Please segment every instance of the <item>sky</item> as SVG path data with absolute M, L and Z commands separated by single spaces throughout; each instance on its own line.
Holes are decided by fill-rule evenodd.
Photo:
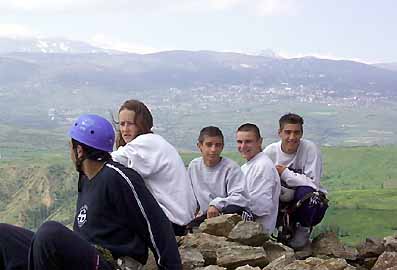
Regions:
M 139 53 L 149 53 L 167 50 L 206 50 L 254 53 L 269 49 L 284 57 L 316 56 L 322 58 L 355 60 L 367 63 L 397 62 L 397 2 L 392 0 L 199 0 L 42 0 L 0 0 L 0 36 L 11 37 L 29 37 L 64 38 L 85 41 L 97 46 Z

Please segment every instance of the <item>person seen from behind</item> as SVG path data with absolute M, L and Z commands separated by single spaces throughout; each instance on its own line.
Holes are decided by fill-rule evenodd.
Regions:
M 111 123 L 97 115 L 86 114 L 80 116 L 72 125 L 69 130 L 70 142 L 70 157 L 79 173 L 78 192 L 74 222 L 73 231 L 56 221 L 48 221 L 42 224 L 35 233 L 25 229 L 6 224 L 0 224 L 0 269 L 22 269 L 36 270 L 69 269 L 90 269 L 111 270 L 116 269 L 115 260 L 122 257 L 132 257 L 133 270 L 142 269 L 148 258 L 149 247 L 154 254 L 158 269 L 181 269 L 181 261 L 171 224 L 150 192 L 146 187 L 140 175 L 134 171 L 112 161 L 110 154 L 113 148 L 115 135 Z M 112 258 L 104 254 L 110 253 Z

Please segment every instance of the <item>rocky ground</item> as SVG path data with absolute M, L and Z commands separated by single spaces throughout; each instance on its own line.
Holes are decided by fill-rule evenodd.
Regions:
M 260 270 L 347 270 L 355 269 L 360 270 L 397 270 L 397 235 L 378 239 L 368 238 L 362 243 L 356 247 L 348 247 L 339 241 L 335 233 L 331 232 L 324 233 L 313 239 L 311 244 L 301 251 L 296 251 L 282 244 L 269 240 L 268 236 L 262 233 L 261 225 L 254 222 L 246 222 L 236 215 L 224 215 L 219 217 L 206 220 L 200 227 L 198 232 L 177 238 L 184 270 L 219 270 L 226 269 L 247 270 L 251 269 Z M 144 269 L 148 270 L 157 269 L 152 255 Z M 124 261 L 120 269 L 125 270 L 130 269 Z

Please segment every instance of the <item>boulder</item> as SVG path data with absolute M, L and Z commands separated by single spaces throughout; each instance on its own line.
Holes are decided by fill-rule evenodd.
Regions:
M 384 243 L 385 251 L 396 252 L 397 252 L 397 236 L 389 236 L 384 238 Z
M 247 265 L 243 266 L 241 266 L 236 268 L 235 270 L 260 270 L 262 269 L 258 267 L 254 267 Z
M 266 253 L 262 247 L 256 247 L 246 246 L 240 245 L 242 246 L 232 246 L 219 248 L 216 252 L 217 260 L 217 265 L 225 267 L 228 269 L 233 269 L 239 266 L 243 266 L 247 264 L 251 266 L 257 266 L 262 267 L 266 266 L 268 262 L 268 258 L 266 257 Z
M 192 270 L 198 267 L 203 267 L 205 262 L 203 256 L 198 249 L 194 248 L 186 248 L 184 249 L 180 249 L 180 253 L 182 264 L 182 269 L 185 270 Z
M 263 244 L 263 247 L 266 252 L 266 253 L 270 263 L 280 257 L 285 255 L 286 258 L 295 258 L 295 254 L 293 249 L 282 244 L 277 242 L 271 241 L 269 240 Z
M 200 225 L 199 230 L 204 233 L 207 233 L 212 235 L 221 236 L 228 236 L 229 234 L 236 224 L 242 220 L 240 216 L 236 214 L 224 214 L 226 215 L 221 215 L 213 218 L 207 219 Z
M 385 251 L 385 252 L 381 254 L 373 267 L 372 270 L 397 270 L 397 252 L 393 252 Z
M 180 245 L 179 249 L 181 250 L 187 248 L 196 248 L 200 251 L 203 256 L 206 265 L 215 265 L 217 260 L 216 252 L 219 248 L 231 246 L 237 246 L 240 244 L 233 242 L 227 241 L 227 238 L 223 237 L 219 237 L 205 233 L 197 233 L 193 234 L 189 234 L 180 238 L 179 245 Z
M 366 238 L 365 242 L 361 243 L 357 248 L 359 257 L 361 258 L 365 258 L 376 257 L 382 254 L 385 250 L 385 248 L 383 244 L 383 240 L 375 238 Z
M 321 234 L 314 239 L 312 245 L 313 255 L 317 256 L 322 255 L 330 256 L 331 257 L 342 258 L 350 260 L 357 260 L 358 252 L 356 248 L 346 246 L 338 239 L 335 232 L 327 232 Z
M 226 268 L 215 265 L 208 265 L 210 266 L 196 268 L 195 270 L 227 270 Z
M 292 256 L 289 254 L 285 254 L 270 262 L 263 270 L 282 270 L 288 265 L 295 261 L 295 257 L 293 254 Z
M 307 260 L 297 260 L 283 268 L 286 270 L 351 270 L 356 269 L 350 265 L 346 262 L 346 260 L 339 258 L 323 259 L 312 257 L 310 258 L 305 259 Z
M 269 235 L 264 233 L 262 225 L 256 222 L 250 221 L 240 221 L 231 231 L 228 236 L 227 236 L 229 240 L 240 243 L 245 245 L 254 246 L 261 246 L 269 239 Z

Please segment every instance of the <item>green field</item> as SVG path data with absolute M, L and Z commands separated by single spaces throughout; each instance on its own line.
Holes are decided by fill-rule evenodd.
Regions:
M 336 231 L 344 242 L 350 244 L 356 244 L 368 237 L 383 237 L 397 232 L 397 161 L 397 146 L 388 146 L 356 147 L 326 147 L 322 148 L 324 163 L 324 175 L 321 183 L 329 190 L 330 207 L 323 222 L 315 230 L 315 234 L 328 230 Z M 52 219 L 68 224 L 72 222 L 76 192 L 76 175 L 70 161 L 66 144 L 60 146 L 61 150 L 54 152 L 48 152 L 44 147 L 40 149 L 28 148 L 6 147 L 1 150 L 6 158 L 0 159 L 0 222 L 8 222 L 23 225 L 30 228 L 36 228 L 43 220 Z M 182 157 L 186 165 L 194 158 L 201 155 L 197 152 L 181 152 Z M 240 164 L 244 162 L 237 152 L 225 151 L 224 155 L 236 161 Z M 49 208 L 44 205 L 49 193 L 54 197 L 53 203 Z
M 329 190 L 330 207 L 323 221 L 315 230 L 314 234 L 328 230 L 336 231 L 344 242 L 352 245 L 364 240 L 368 237 L 383 237 L 397 232 L 397 146 L 391 145 L 387 146 L 357 147 L 323 147 L 322 151 L 324 163 L 324 175 L 321 182 Z M 193 159 L 200 155 L 198 152 L 183 152 L 182 156 L 186 165 Z M 240 164 L 244 162 L 237 152 L 225 152 L 224 155 L 234 160 Z

